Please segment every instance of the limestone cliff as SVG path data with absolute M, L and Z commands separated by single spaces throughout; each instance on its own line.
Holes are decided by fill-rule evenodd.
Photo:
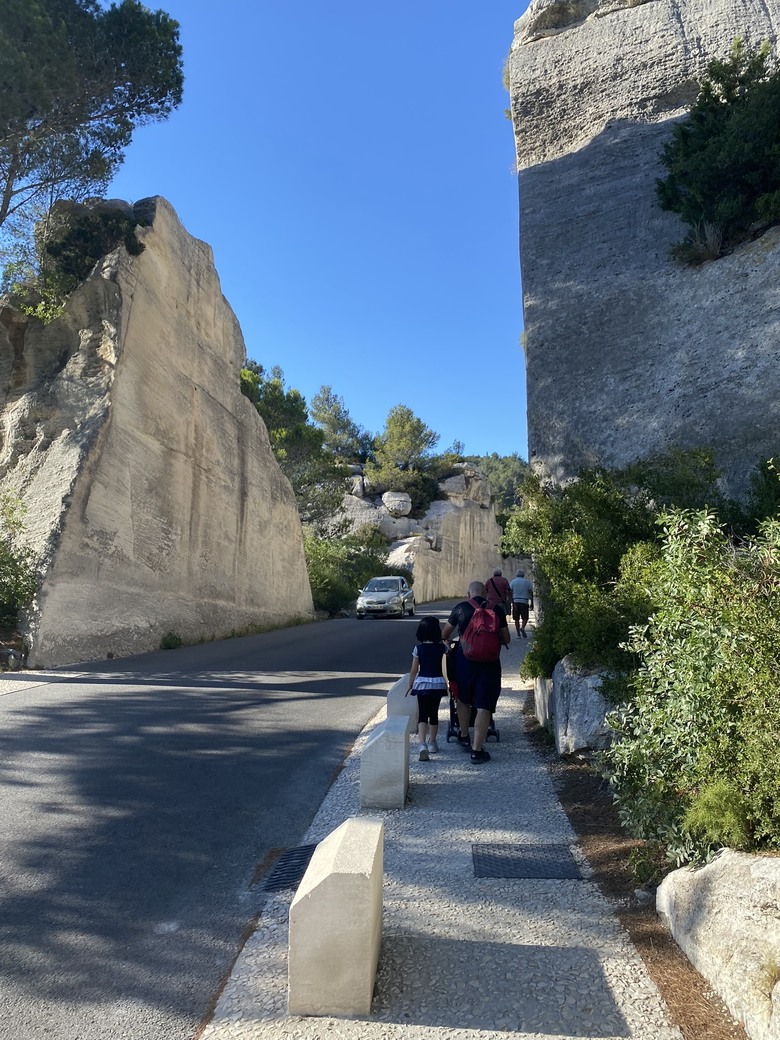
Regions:
M 516 25 L 509 66 L 519 171 L 521 254 L 525 322 L 530 462 L 538 469 L 561 479 L 590 464 L 618 465 L 677 446 L 714 446 L 729 491 L 744 491 L 749 466 L 777 452 L 780 414 L 780 231 L 774 230 L 730 256 L 693 268 L 682 268 L 669 258 L 669 248 L 686 230 L 674 214 L 662 212 L 655 202 L 654 180 L 662 173 L 657 157 L 673 123 L 692 103 L 709 60 L 726 55 L 737 36 L 753 46 L 766 38 L 776 44 L 780 30 L 780 8 L 761 0 L 535 0 Z
M 356 478 L 353 493 L 345 498 L 346 515 L 353 529 L 366 525 L 376 526 L 391 541 L 389 561 L 393 567 L 406 568 L 412 573 L 416 602 L 420 604 L 437 599 L 463 597 L 471 581 L 487 579 L 496 567 L 501 567 L 505 576 L 513 577 L 517 567 L 529 565 L 514 559 L 502 560 L 500 552 L 501 528 L 498 524 L 489 486 L 482 474 L 468 463 L 456 467 L 459 472 L 440 484 L 441 498 L 432 503 L 424 517 L 415 520 L 408 515 L 411 504 L 408 496 L 390 492 L 377 499 L 366 495 L 361 478 Z
M 6 299 L 0 309 L 0 490 L 14 489 L 27 505 L 28 537 L 41 562 L 41 588 L 27 622 L 31 665 L 52 665 L 156 649 L 163 633 L 173 630 L 189 641 L 313 614 L 301 530 L 291 488 L 272 455 L 265 427 L 252 404 L 239 393 L 239 374 L 246 352 L 238 322 L 221 291 L 209 246 L 189 236 L 166 200 L 155 198 L 136 204 L 137 232 L 146 249 L 134 258 L 121 247 L 104 258 L 70 298 L 65 314 L 46 326 L 24 316 Z

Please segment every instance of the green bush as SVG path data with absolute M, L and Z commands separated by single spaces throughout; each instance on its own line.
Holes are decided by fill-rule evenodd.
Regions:
M 646 624 L 633 627 L 627 649 L 638 656 L 639 668 L 626 679 L 630 695 L 610 719 L 618 739 L 602 758 L 623 822 L 633 836 L 663 843 L 672 862 L 679 864 L 707 856 L 713 846 L 727 842 L 755 850 L 780 850 L 780 744 L 780 700 L 774 694 L 780 667 L 780 520 L 766 520 L 757 539 L 735 546 L 710 512 L 681 510 L 663 516 L 663 547 L 655 566 L 648 569 L 650 597 L 658 606 Z
M 183 646 L 183 639 L 177 632 L 169 631 L 162 636 L 159 645 L 161 650 L 177 649 Z
M 678 213 L 691 230 L 672 252 L 675 257 L 689 263 L 699 263 L 731 251 L 735 245 L 780 220 L 780 169 L 777 158 L 780 147 L 780 71 L 770 59 L 768 44 L 751 53 L 737 39 L 727 60 L 711 62 L 697 99 L 688 116 L 674 126 L 672 140 L 665 145 L 660 159 L 668 174 L 656 182 L 659 206 Z
M 15 495 L 6 492 L 0 499 L 0 627 L 11 628 L 16 627 L 20 611 L 27 606 L 35 593 L 37 581 L 33 552 L 21 543 L 20 538 L 23 525 L 24 507 Z

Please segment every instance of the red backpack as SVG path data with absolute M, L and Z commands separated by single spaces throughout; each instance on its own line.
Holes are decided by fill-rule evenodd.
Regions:
M 470 660 L 480 662 L 495 661 L 499 660 L 501 647 L 500 628 L 500 620 L 495 610 L 481 606 L 476 600 L 472 599 L 468 602 L 475 607 L 474 613 L 461 637 L 461 645 L 464 656 Z

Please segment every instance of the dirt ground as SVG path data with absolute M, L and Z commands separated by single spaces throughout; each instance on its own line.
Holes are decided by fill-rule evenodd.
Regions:
M 628 837 L 621 827 L 606 783 L 591 767 L 577 759 L 563 759 L 558 756 L 545 731 L 529 712 L 526 716 L 526 726 L 533 747 L 543 759 L 553 779 L 560 801 L 593 871 L 593 879 L 614 908 L 669 1008 L 671 1016 L 687 1040 L 748 1040 L 745 1031 L 730 1015 L 724 1005 L 686 958 L 655 911 L 653 901 L 643 905 L 635 893 L 640 887 L 628 865 L 629 853 L 641 843 Z

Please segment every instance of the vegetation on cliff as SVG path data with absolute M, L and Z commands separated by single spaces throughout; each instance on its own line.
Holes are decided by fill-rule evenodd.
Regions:
M 62 226 L 55 204 L 62 200 L 83 201 L 102 193 L 121 164 L 136 127 L 166 118 L 181 102 L 183 85 L 182 57 L 178 23 L 162 11 L 150 11 L 138 0 L 123 0 L 106 8 L 93 0 L 5 0 L 0 35 L 0 255 L 3 265 L 3 288 L 23 293 L 29 310 L 45 322 L 60 313 L 65 297 L 81 281 L 91 265 L 120 239 L 135 252 L 135 236 L 125 228 L 108 227 L 124 219 L 117 214 L 95 214 L 81 220 L 66 242 L 61 241 Z
M 725 501 L 718 492 L 717 473 L 707 452 L 676 453 L 619 471 L 589 470 L 564 487 L 547 487 L 531 476 L 523 487 L 523 506 L 510 516 L 503 549 L 534 554 L 537 590 L 545 609 L 524 667 L 526 675 L 550 675 L 555 663 L 569 653 L 577 664 L 606 672 L 603 690 L 616 706 L 610 720 L 617 738 L 601 762 L 628 832 L 648 842 L 648 861 L 680 863 L 700 859 L 724 844 L 748 850 L 780 849 L 780 746 L 776 743 L 780 713 L 774 691 L 780 666 L 780 482 L 771 461 L 756 467 L 748 503 Z
M 712 60 L 697 99 L 688 116 L 674 126 L 671 141 L 665 145 L 660 159 L 668 174 L 657 181 L 657 197 L 662 208 L 678 213 L 690 229 L 684 239 L 674 247 L 672 255 L 688 263 L 699 263 L 728 253 L 738 244 L 780 220 L 780 169 L 777 158 L 780 147 L 780 69 L 766 44 L 753 52 L 737 39 L 727 60 Z
M 0 496 L 0 628 L 12 629 L 16 626 L 20 610 L 31 600 L 36 588 L 36 578 L 33 552 L 26 547 L 21 539 L 24 511 L 17 497 L 10 493 Z

